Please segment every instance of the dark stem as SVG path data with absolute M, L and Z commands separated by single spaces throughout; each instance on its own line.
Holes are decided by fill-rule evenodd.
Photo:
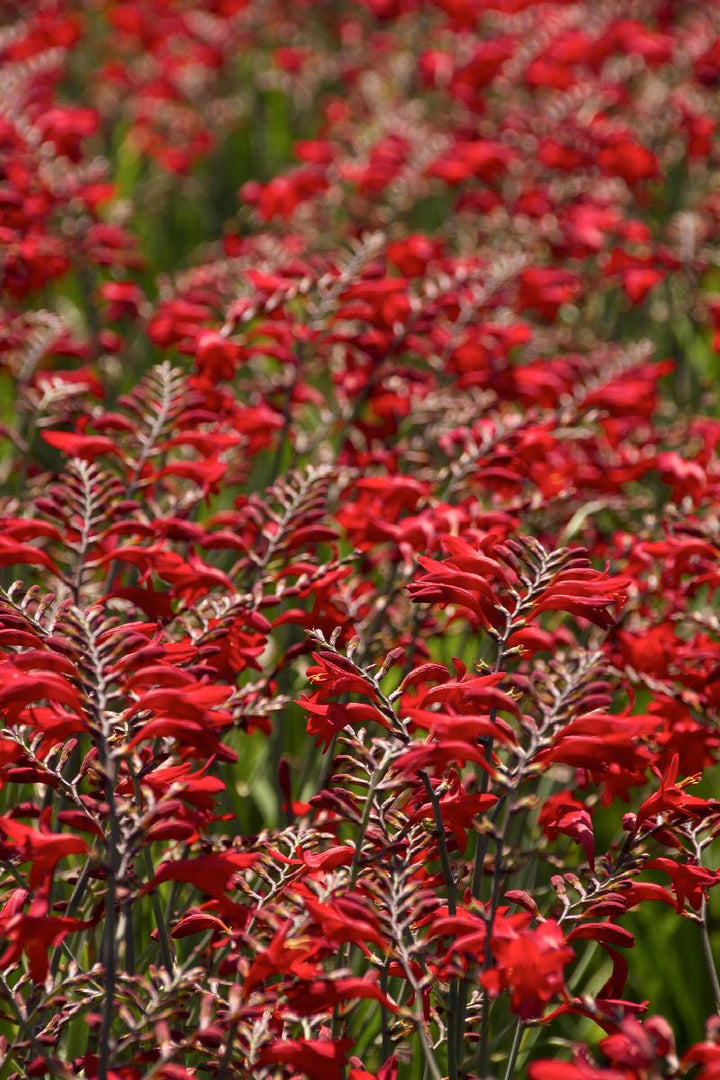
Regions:
M 160 949 L 163 964 L 168 973 L 172 976 L 174 972 L 174 964 L 173 955 L 162 909 L 160 898 L 157 891 L 152 891 L 152 902 Z M 155 870 L 149 848 L 146 844 L 143 849 L 143 859 L 147 881 L 152 882 L 155 877 Z M 138 807 L 142 806 L 141 785 L 131 766 L 128 763 L 128 769 L 131 777 L 136 798 L 138 802 Z
M 440 801 L 426 772 L 422 770 L 419 775 L 432 806 L 435 825 L 437 833 L 440 860 L 448 898 L 448 911 L 451 916 L 456 915 L 456 888 L 450 861 L 441 809 Z M 459 986 L 457 977 L 453 977 L 450 982 L 447 1016 L 447 1046 L 448 1080 L 457 1080 L 458 1072 L 458 1039 L 456 1027 L 459 1018 Z
M 390 1057 L 391 1051 L 390 1035 L 387 1008 L 383 1005 L 381 1009 L 382 1054 L 382 1058 L 383 1064 Z M 380 987 L 383 993 L 387 996 L 388 990 L 388 969 L 389 961 L 386 961 L 383 966 L 380 979 Z
M 117 878 L 120 862 L 120 833 L 114 795 L 114 768 L 104 735 L 98 739 L 102 767 L 105 775 L 105 796 L 108 807 L 109 828 L 106 835 L 107 855 L 107 872 L 105 902 L 105 921 L 103 941 L 104 987 L 105 994 L 102 1015 L 98 1067 L 98 1080 L 108 1080 L 111 1054 L 111 1031 L 114 1015 L 117 968 Z
M 477 834 L 471 884 L 471 893 L 474 899 L 479 899 L 482 891 L 482 879 L 490 838 L 489 833 Z M 462 1060 L 465 1038 L 465 1021 L 469 991 L 468 982 L 463 982 L 459 989 L 457 1008 L 457 1059 Z M 496 674 L 501 670 L 505 648 L 505 639 L 498 641 L 497 655 L 493 670 Z M 483 771 L 480 780 L 480 794 L 486 794 L 489 787 L 490 777 L 488 772 Z M 486 758 L 489 762 L 493 748 L 493 740 L 489 738 L 482 741 Z M 482 1023 L 483 1034 L 486 1040 L 489 1032 L 486 1028 L 487 995 L 485 995 Z M 495 721 L 497 713 L 493 708 L 489 715 L 491 723 Z M 507 632 L 509 636 L 510 622 L 508 618 Z

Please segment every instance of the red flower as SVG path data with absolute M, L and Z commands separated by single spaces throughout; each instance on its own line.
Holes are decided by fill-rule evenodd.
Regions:
M 43 431 L 42 436 L 47 443 L 70 457 L 91 461 L 104 454 L 120 455 L 118 449 L 111 439 L 105 436 L 77 434 L 59 431 Z
M 285 996 L 291 1008 L 300 1016 L 309 1016 L 328 1011 L 337 1005 L 351 1000 L 374 999 L 392 1012 L 397 1012 L 398 1008 L 388 998 L 375 983 L 365 978 L 351 977 L 338 977 L 333 979 L 321 978 L 309 982 L 301 981 L 285 989 Z
M 311 1080 L 344 1080 L 346 1065 L 346 1055 L 352 1044 L 352 1039 L 332 1040 L 302 1040 L 298 1039 L 286 1040 L 281 1039 L 273 1042 L 264 1047 L 258 1056 L 258 1065 L 287 1064 L 304 1073 Z
M 574 1062 L 565 1062 L 554 1059 L 546 1060 L 542 1059 L 529 1064 L 528 1071 L 529 1080 L 628 1080 L 628 1074 L 626 1070 L 619 1070 L 598 1067 L 584 1060 L 578 1060 Z
M 535 267 L 525 269 L 520 276 L 519 303 L 521 308 L 534 311 L 548 321 L 553 321 L 561 305 L 570 303 L 579 296 L 582 290 L 582 285 L 578 277 L 570 271 L 551 267 Z
M 52 833 L 45 822 L 41 822 L 41 830 L 36 830 L 10 817 L 0 817 L 0 828 L 14 845 L 19 862 L 32 862 L 28 883 L 31 890 L 39 888 L 49 889 L 54 869 L 60 859 L 71 854 L 85 854 L 88 849 L 86 844 L 81 838 L 68 834 Z
M 551 919 L 534 928 L 528 927 L 532 917 L 525 913 L 507 916 L 499 912 L 491 941 L 494 966 L 482 975 L 481 981 L 492 995 L 496 996 L 504 989 L 510 989 L 512 1010 L 523 1020 L 538 1017 L 549 1000 L 564 991 L 563 968 L 574 956 L 573 950 L 567 946 L 561 927 Z
M 603 148 L 598 154 L 598 163 L 608 173 L 622 177 L 628 184 L 633 185 L 641 181 L 653 178 L 658 175 L 658 162 L 653 152 L 643 146 L 633 142 L 629 139 L 622 139 L 613 145 Z
M 165 881 L 189 882 L 193 884 L 204 893 L 222 899 L 231 886 L 233 880 L 237 874 L 252 867 L 258 862 L 259 856 L 253 853 L 229 852 L 220 854 L 203 856 L 195 859 L 183 859 L 166 862 L 159 867 L 152 882 L 144 888 L 146 892 Z
M 372 908 L 368 909 L 354 897 L 345 897 L 333 899 L 332 903 L 321 903 L 308 891 L 304 897 L 304 906 L 320 929 L 325 938 L 334 943 L 352 942 L 365 949 L 368 944 L 373 944 L 385 951 L 387 946 L 376 924 Z
M 707 890 L 720 882 L 720 871 L 712 871 L 697 865 L 686 863 L 680 863 L 668 858 L 660 857 L 648 860 L 645 864 L 646 868 L 660 869 L 671 878 L 672 886 L 677 898 L 677 908 L 678 912 L 682 911 L 686 901 L 693 909 L 698 910 L 707 894 Z
M 594 869 L 594 858 L 595 844 L 591 817 L 583 803 L 563 793 L 556 793 L 548 798 L 542 806 L 537 822 L 543 829 L 547 838 L 552 839 L 560 834 L 569 836 L 583 848 L 591 869 Z
M 32 979 L 37 983 L 44 983 L 48 970 L 48 949 L 57 946 L 69 933 L 89 927 L 90 923 L 72 918 L 48 915 L 48 900 L 43 896 L 32 901 L 27 913 L 4 914 L 0 915 L 0 935 L 10 943 L 0 958 L 0 968 L 6 969 L 20 959 L 23 953 L 27 954 L 29 968 Z
M 308 936 L 303 937 L 291 936 L 291 922 L 286 922 L 275 934 L 268 947 L 256 955 L 244 980 L 243 987 L 243 996 L 248 997 L 254 988 L 268 978 L 279 974 L 292 975 L 300 979 L 306 980 L 314 978 L 318 972 L 317 963 L 310 959 L 319 951 L 320 943 Z

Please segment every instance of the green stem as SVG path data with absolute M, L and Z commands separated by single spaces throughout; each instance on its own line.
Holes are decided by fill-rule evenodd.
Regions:
M 152 893 L 152 904 L 158 935 L 158 940 L 163 964 L 169 975 L 173 975 L 175 966 L 161 902 L 156 889 Z M 143 851 L 143 860 L 147 882 L 152 882 L 155 877 L 155 871 L 149 846 L 144 846 Z M 129 763 L 128 770 L 130 774 L 138 806 L 142 806 L 141 784 Z
M 504 1080 L 512 1080 L 514 1074 L 525 1026 L 524 1022 L 518 1018 L 516 1025 L 512 1044 L 506 1068 Z

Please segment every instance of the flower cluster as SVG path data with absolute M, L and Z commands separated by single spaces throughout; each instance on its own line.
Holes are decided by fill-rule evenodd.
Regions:
M 720 232 L 720 10 L 706 0 L 41 0 L 11 5 L 0 32 L 0 1076 L 98 1080 L 486 1080 L 709 1080 L 720 1075 L 717 768 L 720 745 L 720 621 L 712 608 L 720 582 L 717 249 Z

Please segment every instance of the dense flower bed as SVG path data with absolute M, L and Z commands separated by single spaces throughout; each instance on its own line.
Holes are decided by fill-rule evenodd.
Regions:
M 111 1080 L 372 1080 L 720 1078 L 720 937 L 714 920 L 720 703 L 718 380 L 720 373 L 720 6 L 702 0 L 36 0 L 2 5 L 0 27 L 0 568 L 0 1077 Z

